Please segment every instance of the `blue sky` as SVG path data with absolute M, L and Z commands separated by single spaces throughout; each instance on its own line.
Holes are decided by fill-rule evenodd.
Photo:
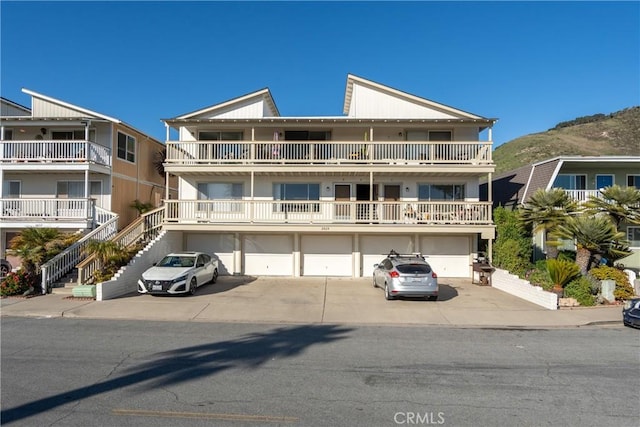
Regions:
M 165 132 L 162 120 L 269 87 L 282 116 L 341 116 L 347 73 L 351 73 L 409 93 L 486 117 L 499 118 L 492 135 L 496 146 L 522 135 L 547 130 L 562 121 L 598 113 L 609 113 L 640 104 L 640 2 L 170 2 L 166 1 L 128 2 L 38 2 L 1 0 L 0 95 L 29 107 L 30 99 L 20 88 L 27 88 L 122 120 L 164 142 Z

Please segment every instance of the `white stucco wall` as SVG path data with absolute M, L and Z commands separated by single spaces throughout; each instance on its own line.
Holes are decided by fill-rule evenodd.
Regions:
M 511 294 L 518 297 L 551 310 L 558 310 L 558 298 L 557 294 L 545 291 L 540 287 L 531 285 L 528 281 L 521 279 L 517 276 L 509 273 L 507 270 L 496 269 L 491 278 L 491 285 L 495 288 Z

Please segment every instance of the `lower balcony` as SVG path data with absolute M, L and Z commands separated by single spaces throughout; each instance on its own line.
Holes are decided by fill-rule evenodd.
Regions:
M 29 224 L 41 224 L 63 222 L 82 223 L 86 223 L 93 220 L 94 206 L 95 202 L 91 199 L 57 199 L 27 198 L 2 198 L 0 201 L 0 223 L 4 226 L 19 224 L 25 226 L 29 226 Z
M 165 202 L 166 210 L 165 221 L 169 223 L 201 224 L 268 224 L 273 225 L 302 224 L 428 224 L 492 225 L 491 202 L 408 202 L 350 201 L 321 201 L 225 200 L 169 200 Z

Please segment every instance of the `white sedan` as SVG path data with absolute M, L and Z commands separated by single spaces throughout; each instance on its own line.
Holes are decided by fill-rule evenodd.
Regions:
M 218 275 L 218 259 L 207 254 L 199 252 L 170 253 L 142 274 L 142 280 L 138 280 L 138 292 L 145 294 L 184 294 L 189 293 L 193 295 L 198 287 L 209 282 L 216 283 Z

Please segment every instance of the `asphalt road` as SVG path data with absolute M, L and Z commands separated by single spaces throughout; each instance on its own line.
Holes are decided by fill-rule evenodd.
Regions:
M 596 327 L 541 330 L 498 330 L 421 327 L 356 327 L 333 325 L 269 325 L 161 322 L 107 321 L 63 318 L 47 319 L 2 317 L 1 339 L 2 425 L 19 426 L 387 426 L 406 425 L 487 426 L 553 425 L 572 426 L 637 426 L 640 415 L 638 392 L 640 385 L 640 332 L 623 327 Z

